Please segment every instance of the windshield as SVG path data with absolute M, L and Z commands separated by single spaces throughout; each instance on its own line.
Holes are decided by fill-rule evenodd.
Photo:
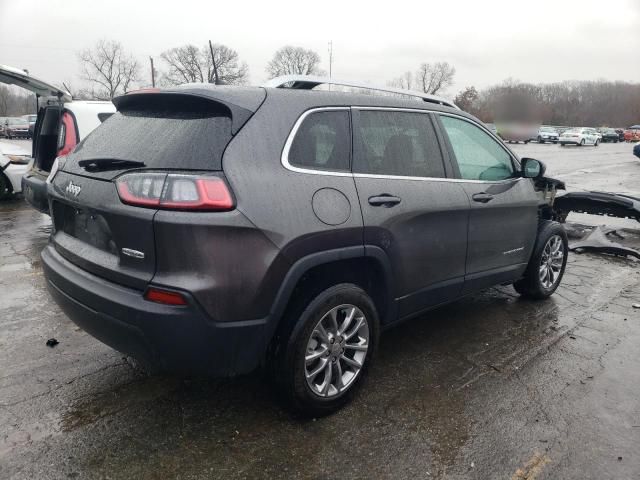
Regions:
M 555 132 L 555 129 L 551 127 L 542 127 L 541 126 L 540 131 L 547 132 Z
M 581 133 L 582 131 L 581 129 L 573 128 L 574 129 L 569 129 L 564 132 L 565 133 Z

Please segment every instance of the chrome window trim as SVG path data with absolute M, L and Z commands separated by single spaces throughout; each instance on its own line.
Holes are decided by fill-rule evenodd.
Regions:
M 351 107 L 319 107 L 310 109 L 304 112 L 296 121 L 286 140 L 281 157 L 281 164 L 287 169 L 294 172 L 321 175 L 347 177 L 351 177 L 353 176 L 352 172 L 346 172 L 326 170 L 314 169 L 299 167 L 290 164 L 288 158 L 291 146 L 302 123 L 310 114 L 325 111 L 349 111 Z
M 281 163 L 285 169 L 295 172 L 316 175 L 362 178 L 401 180 L 431 181 L 457 183 L 500 184 L 523 180 L 523 177 L 515 177 L 502 180 L 476 180 L 460 179 L 444 177 L 424 177 L 389 175 L 358 173 L 310 169 L 297 167 L 290 164 L 288 158 L 289 152 L 293 141 L 302 122 L 312 113 L 324 111 L 348 111 L 352 109 L 359 110 L 392 111 L 410 112 L 427 114 L 432 113 L 446 115 L 465 120 L 483 129 L 491 135 L 493 135 L 490 131 L 477 123 L 459 115 L 441 112 L 436 110 L 395 107 L 357 106 L 347 107 L 341 106 L 339 107 L 315 107 L 305 111 L 300 116 L 296 121 L 286 140 L 281 157 Z M 513 154 L 499 142 L 497 142 L 508 154 L 514 160 Z
M 423 181 L 438 182 L 461 183 L 497 184 L 501 184 L 515 181 L 519 181 L 523 179 L 523 177 L 515 177 L 502 180 L 496 180 L 492 181 L 484 180 L 475 180 L 459 179 L 443 177 L 424 177 L 404 176 L 390 175 L 370 174 L 354 173 L 353 178 L 369 178 L 378 179 L 401 180 L 412 180 Z

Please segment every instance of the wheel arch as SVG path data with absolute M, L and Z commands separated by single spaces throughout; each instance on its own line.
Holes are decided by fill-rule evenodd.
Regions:
M 391 265 L 387 255 L 381 247 L 365 245 L 342 248 L 315 253 L 304 257 L 295 262 L 287 273 L 277 293 L 269 315 L 270 319 L 267 335 L 270 343 L 281 324 L 287 308 L 292 308 L 293 304 L 303 304 L 323 290 L 337 283 L 353 283 L 361 287 L 371 296 L 380 317 L 381 326 L 391 322 L 396 314 L 394 298 L 392 291 L 393 282 Z

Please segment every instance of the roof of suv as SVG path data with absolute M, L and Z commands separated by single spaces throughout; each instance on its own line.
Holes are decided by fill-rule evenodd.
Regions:
M 157 91 L 160 93 L 184 93 L 203 97 L 254 112 L 259 108 L 265 98 L 265 94 L 273 100 L 285 103 L 296 104 L 303 103 L 308 108 L 331 106 L 373 106 L 425 110 L 437 111 L 453 113 L 471 118 L 473 117 L 458 109 L 424 101 L 409 96 L 405 98 L 395 95 L 369 94 L 320 90 L 307 90 L 283 88 L 250 87 L 236 86 L 218 86 L 206 83 L 192 83 Z M 139 95 L 148 95 L 147 92 L 134 92 L 118 97 L 114 101 L 117 108 L 126 107 L 130 100 Z

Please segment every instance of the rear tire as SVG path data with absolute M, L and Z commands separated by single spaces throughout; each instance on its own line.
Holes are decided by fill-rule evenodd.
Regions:
M 565 147 L 567 145 L 565 143 L 561 142 L 560 145 L 561 147 Z
M 579 146 L 585 146 L 585 142 L 586 143 L 584 138 L 583 138 L 578 145 Z
M 8 199 L 12 196 L 13 190 L 12 186 L 9 180 L 4 173 L 0 172 L 0 200 L 4 200 Z
M 516 291 L 524 297 L 535 299 L 545 299 L 553 294 L 561 282 L 566 266 L 568 255 L 568 240 L 566 232 L 560 222 L 546 221 L 539 226 L 536 244 L 523 278 L 513 284 Z
M 362 383 L 376 351 L 380 328 L 378 316 L 374 303 L 366 292 L 356 285 L 346 283 L 333 286 L 323 291 L 301 308 L 291 308 L 285 316 L 282 330 L 278 335 L 270 363 L 274 380 L 287 403 L 296 411 L 309 416 L 323 416 L 334 412 L 349 402 Z

